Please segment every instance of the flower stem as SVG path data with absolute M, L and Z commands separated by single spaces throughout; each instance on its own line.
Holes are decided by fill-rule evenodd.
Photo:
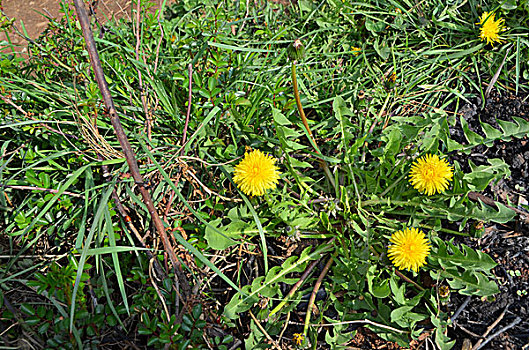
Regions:
M 316 152 L 316 153 L 322 155 L 315 140 L 310 128 L 301 103 L 297 81 L 296 70 L 296 61 L 293 59 L 291 68 L 293 89 L 294 91 L 294 95 L 299 114 L 302 120 L 304 126 L 309 136 L 309 140 Z M 325 160 L 320 158 L 319 160 L 322 167 L 327 177 L 334 188 L 336 189 L 336 185 L 334 179 L 327 163 Z
M 301 103 L 297 81 L 296 70 L 296 61 L 292 61 L 292 70 L 291 68 L 292 76 L 292 82 L 294 91 L 294 95 L 299 113 L 303 123 L 313 143 L 316 144 L 316 142 L 309 126 Z M 317 153 L 320 153 L 318 148 L 316 146 L 315 148 Z
M 424 291 L 425 289 L 425 288 L 421 286 L 416 282 L 412 280 L 406 276 L 396 269 L 394 269 L 395 274 L 401 278 L 402 279 L 412 284 L 421 291 Z
M 443 232 L 455 235 L 464 236 L 468 237 L 471 236 L 467 233 L 457 231 L 444 228 L 441 227 L 441 228 L 436 229 L 432 226 L 427 225 L 423 224 L 419 224 L 420 227 L 423 228 L 427 229 L 432 230 Z

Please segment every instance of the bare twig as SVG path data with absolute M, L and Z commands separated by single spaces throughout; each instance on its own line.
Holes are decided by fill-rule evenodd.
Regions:
M 206 186 L 189 170 L 187 170 L 187 174 L 191 176 L 204 190 L 207 194 L 212 195 L 214 195 L 226 201 L 241 202 L 242 202 L 242 200 L 237 198 L 231 198 L 225 197 L 210 189 Z
M 502 62 L 498 68 L 496 72 L 492 78 L 486 90 L 485 94 L 485 98 L 483 102 L 483 107 L 484 107 L 486 103 L 490 93 L 493 87 L 497 81 L 500 75 L 502 69 L 506 61 L 508 55 L 513 46 L 511 45 L 506 51 L 504 58 Z
M 284 333 L 288 327 L 290 319 L 290 312 L 288 312 L 286 316 L 286 319 L 283 327 L 282 330 L 279 335 L 278 342 L 279 343 L 280 343 Z
M 194 160 L 202 163 L 208 166 L 221 166 L 229 164 L 237 161 L 243 157 L 238 157 L 234 159 L 222 163 L 218 163 L 212 164 L 214 163 L 209 163 L 199 158 L 190 156 L 182 156 L 178 157 L 181 159 L 185 159 Z
M 333 323 L 310 324 L 309 325 L 309 326 L 314 327 L 333 327 L 338 325 L 359 324 L 368 324 L 377 327 L 385 329 L 398 333 L 403 334 L 408 332 L 394 328 L 393 327 L 378 323 L 367 319 L 362 319 L 364 320 L 359 320 L 345 321 Z M 291 321 L 290 320 L 289 324 L 298 325 L 304 325 L 304 323 Z
M 146 90 L 143 85 L 143 79 L 142 74 L 139 68 L 137 70 L 139 82 L 140 97 L 146 120 L 145 120 L 147 135 L 148 139 L 151 140 L 151 116 L 147 106 L 147 101 Z M 136 40 L 135 51 L 135 57 L 138 62 L 140 59 L 140 46 L 141 40 L 140 31 L 141 16 L 140 18 L 141 10 L 141 1 L 137 1 L 136 18 L 136 22 L 134 28 Z
M 157 71 L 159 60 L 159 55 L 161 44 L 163 40 L 164 34 L 164 32 L 162 24 L 164 6 L 164 0 L 160 0 L 159 2 L 158 15 L 157 14 L 158 25 L 160 32 L 160 37 L 157 44 L 156 49 L 155 58 L 154 69 L 154 73 L 158 72 Z
M 148 268 L 149 273 L 150 281 L 156 292 L 161 302 L 163 307 L 166 314 L 167 321 L 170 322 L 170 314 L 166 304 L 165 299 L 161 293 L 154 277 L 153 276 L 153 263 L 155 260 L 155 258 L 151 258 L 149 262 L 149 270 Z
M 119 213 L 127 225 L 128 229 L 131 231 L 141 244 L 143 248 L 150 248 L 145 242 L 139 232 L 133 224 L 131 218 L 127 215 L 127 210 L 122 203 L 115 189 L 114 188 L 112 195 L 113 200 Z M 162 268 L 159 263 L 157 259 L 154 259 L 154 256 L 150 250 L 147 250 L 146 252 L 150 260 L 154 262 L 154 266 L 158 275 L 163 279 L 166 277 L 166 272 Z M 108 173 L 107 169 L 106 171 L 107 166 L 103 166 L 103 173 L 104 175 Z
M 412 280 L 406 276 L 396 269 L 394 269 L 395 274 L 399 276 L 399 277 L 407 282 L 411 283 L 412 284 L 421 291 L 422 291 L 426 290 L 416 282 Z
M 464 301 L 462 305 L 459 307 L 451 318 L 451 320 L 454 324 L 457 318 L 458 318 L 460 314 L 468 304 L 470 302 L 471 298 L 471 296 L 467 296 L 467 297 Z
M 140 193 L 152 219 L 157 232 L 160 236 L 166 252 L 167 252 L 172 263 L 178 270 L 181 270 L 181 265 L 168 238 L 163 224 L 157 212 L 149 192 L 143 182 L 137 161 L 128 139 L 121 124 L 120 119 L 115 108 L 112 97 L 105 78 L 93 35 L 85 8 L 81 0 L 74 0 L 77 16 L 80 22 L 93 70 L 113 127 L 126 159 L 133 178 L 139 189 Z M 190 286 L 183 281 L 181 281 L 183 285 Z
M 8 185 L 0 184 L 0 187 L 15 189 L 22 190 L 34 190 L 47 192 L 52 193 L 57 193 L 60 191 L 58 190 L 31 186 L 15 185 Z M 70 192 L 66 191 L 65 191 L 61 194 L 65 195 L 78 198 L 85 198 L 83 195 Z
M 458 327 L 466 333 L 478 339 L 479 339 L 483 338 L 479 335 L 467 329 L 466 328 L 459 324 L 457 324 Z M 471 344 L 470 344 L 467 349 L 471 349 Z
M 519 317 L 516 317 L 515 320 L 508 325 L 502 328 L 493 334 L 488 337 L 480 346 L 475 349 L 476 350 L 478 350 L 484 347 L 486 344 L 499 335 L 504 332 L 511 328 L 512 328 L 522 321 L 523 320 Z
M 487 339 L 485 339 L 489 334 L 499 323 L 504 317 L 507 311 L 510 306 L 510 304 L 508 304 L 503 311 L 498 317 L 486 330 L 483 334 L 481 338 L 472 348 L 472 350 L 476 350 L 480 348 L 482 343 Z
M 323 280 L 330 268 L 333 262 L 333 257 L 331 256 L 324 267 L 317 280 L 315 284 L 309 299 L 307 310 L 305 318 L 305 323 L 303 333 L 306 337 L 310 321 L 310 319 L 316 296 L 319 289 Z
M 240 27 L 238 31 L 238 33 L 239 35 L 242 31 L 246 23 L 247 17 L 248 19 L 250 8 L 249 10 L 250 0 L 246 0 L 246 12 L 244 18 Z
M 271 316 L 281 310 L 282 308 L 295 293 L 299 288 L 305 281 L 309 275 L 319 262 L 321 260 L 317 260 L 313 261 L 306 269 L 298 281 L 296 282 L 287 295 L 270 313 L 269 316 Z
M 262 326 L 259 321 L 249 309 L 249 313 L 252 318 L 257 326 L 260 330 L 272 344 L 272 346 L 276 349 L 281 350 L 281 349 L 277 343 L 278 342 L 274 341 L 268 333 Z
M 316 141 L 308 124 L 308 122 L 302 106 L 297 82 L 296 67 L 297 62 L 293 59 L 291 67 L 291 73 L 294 95 L 299 114 L 303 124 L 307 132 L 312 145 L 315 150 L 317 154 L 322 155 L 317 145 Z M 327 163 L 323 158 L 319 158 L 320 164 L 329 181 L 336 190 L 336 185 L 332 174 Z

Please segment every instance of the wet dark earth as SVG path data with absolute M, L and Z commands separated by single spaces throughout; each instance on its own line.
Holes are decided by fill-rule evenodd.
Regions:
M 453 349 L 529 349 L 529 213 L 528 209 L 529 189 L 529 140 L 526 135 L 524 138 L 496 142 L 490 148 L 484 145 L 474 148 L 470 154 L 454 154 L 449 157 L 459 162 L 465 172 L 470 170 L 467 160 L 471 160 L 475 165 L 487 165 L 487 159 L 496 158 L 502 159 L 510 167 L 511 177 L 490 183 L 484 194 L 489 198 L 517 209 L 518 213 L 514 221 L 504 225 L 496 224 L 485 225 L 484 232 L 480 238 L 466 238 L 459 241 L 487 253 L 499 264 L 493 269 L 500 291 L 491 301 L 483 300 L 479 297 L 469 297 L 453 294 L 448 307 L 455 325 L 449 329 L 450 337 L 458 341 Z M 517 96 L 493 91 L 487 100 L 486 106 L 482 109 L 481 99 L 477 98 L 462 106 L 459 111 L 468 123 L 470 130 L 484 137 L 479 121 L 485 122 L 500 130 L 497 120 L 515 121 L 514 116 L 529 121 L 529 95 Z M 451 130 L 453 139 L 465 145 L 465 138 L 460 123 Z

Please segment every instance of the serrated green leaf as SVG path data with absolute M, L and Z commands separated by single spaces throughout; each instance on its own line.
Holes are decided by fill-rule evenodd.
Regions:
M 450 341 L 450 339 L 445 333 L 446 327 L 438 327 L 436 328 L 435 337 L 435 341 L 440 350 L 448 350 L 452 349 L 456 342 L 456 340 L 454 340 Z
M 390 286 L 393 296 L 395 300 L 399 305 L 403 305 L 406 303 L 406 299 L 404 295 L 406 286 L 404 283 L 399 287 L 396 279 L 394 275 L 390 280 Z
M 335 118 L 339 121 L 340 121 L 346 116 L 353 116 L 352 112 L 347 106 L 344 99 L 342 97 L 338 96 L 333 101 L 333 110 L 335 114 Z M 348 124 L 349 123 L 351 121 L 347 120 Z
M 432 252 L 428 259 L 434 260 L 444 269 L 448 269 L 460 267 L 467 269 L 478 270 L 488 272 L 498 264 L 487 254 L 483 252 L 475 250 L 463 244 L 460 245 L 462 249 L 450 242 L 445 242 L 441 239 L 437 237 L 433 237 L 432 242 L 438 247 L 436 252 Z
M 455 269 L 445 270 L 441 272 L 441 277 L 446 278 L 448 283 L 452 289 L 458 290 L 460 294 L 476 296 L 490 296 L 498 293 L 499 289 L 497 285 L 494 281 L 490 280 L 481 272 L 476 272 L 466 271 L 462 273 Z
M 391 322 L 395 322 L 400 320 L 404 315 L 413 309 L 413 306 L 403 306 L 393 310 L 390 315 L 391 321 Z
M 521 138 L 525 137 L 529 132 L 529 121 L 515 116 L 512 116 L 512 118 L 516 123 L 518 125 L 518 129 L 515 134 L 513 134 L 514 137 Z
M 433 149 L 437 149 L 438 147 L 439 141 L 439 137 L 441 128 L 438 122 L 438 120 L 432 120 L 433 123 L 429 130 L 426 131 L 423 138 L 423 142 L 421 146 L 421 150 L 425 152 L 427 152 Z
M 377 265 L 371 265 L 368 270 L 366 277 L 367 279 L 368 289 L 371 294 L 377 298 L 386 298 L 390 293 L 390 288 L 388 284 L 388 279 L 384 279 L 380 282 L 380 278 L 376 275 L 377 271 Z
M 461 116 L 460 120 L 465 137 L 471 146 L 472 145 L 478 145 L 482 143 L 484 139 L 483 137 L 476 133 L 470 130 L 470 129 L 467 122 L 464 118 L 465 117 Z
M 387 156 L 391 157 L 395 155 L 399 152 L 401 151 L 401 141 L 403 136 L 402 135 L 399 130 L 395 129 L 392 129 L 390 133 L 382 138 L 386 143 L 386 145 L 384 149 L 384 155 Z
M 521 127 L 515 123 L 503 120 L 498 119 L 497 121 L 501 129 L 503 130 L 504 134 L 503 140 L 509 140 L 511 136 L 517 134 L 518 130 Z
M 447 152 L 451 152 L 455 150 L 459 150 L 463 148 L 464 146 L 456 141 L 453 140 L 449 138 L 446 140 L 447 148 Z
M 499 139 L 502 137 L 503 133 L 489 124 L 484 122 L 480 122 L 481 125 L 484 133 L 485 133 L 487 139 Z M 493 143 L 491 142 L 487 144 L 489 147 L 493 145 Z
M 516 214 L 514 210 L 511 209 L 500 203 L 496 203 L 498 210 L 484 204 L 481 202 L 481 208 L 477 207 L 473 208 L 472 217 L 482 221 L 489 222 L 506 223 L 512 220 Z
M 429 215 L 441 217 L 445 217 L 450 221 L 456 221 L 473 219 L 486 222 L 506 223 L 513 219 L 516 213 L 511 209 L 500 203 L 496 203 L 498 210 L 486 205 L 480 201 L 479 203 L 472 202 L 466 198 L 456 198 L 454 197 L 450 199 L 450 203 L 448 206 L 444 205 L 440 206 L 436 205 L 419 204 L 422 210 Z
M 471 169 L 471 173 L 465 174 L 463 177 L 469 187 L 470 190 L 475 191 L 481 191 L 485 190 L 491 181 L 496 180 L 510 176 L 511 173 L 508 165 L 503 161 L 502 159 L 487 159 L 489 165 L 485 165 L 475 166 L 470 160 L 468 161 Z

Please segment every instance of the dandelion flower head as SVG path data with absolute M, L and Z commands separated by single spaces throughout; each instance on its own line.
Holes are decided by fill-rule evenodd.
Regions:
M 362 50 L 361 48 L 357 47 L 352 47 L 351 50 L 352 50 L 352 54 L 355 56 L 359 56 L 361 54 Z
M 304 339 L 304 335 L 301 333 L 294 333 L 292 337 L 293 342 L 297 345 L 299 346 L 303 344 Z
M 233 180 L 239 187 L 241 191 L 250 196 L 262 196 L 269 189 L 275 189 L 280 175 L 277 166 L 275 166 L 276 159 L 267 154 L 265 154 L 259 150 L 253 150 L 255 151 L 245 153 L 244 159 L 235 167 Z
M 393 244 L 388 247 L 388 255 L 394 265 L 399 269 L 406 269 L 418 272 L 419 268 L 425 264 L 430 251 L 430 244 L 424 233 L 416 228 L 405 228 L 404 230 L 398 231 L 391 236 L 390 241 Z
M 492 45 L 496 42 L 501 44 L 502 40 L 499 33 L 505 30 L 504 23 L 504 19 L 501 18 L 495 21 L 495 14 L 493 13 L 489 15 L 489 12 L 484 12 L 480 18 L 480 22 L 476 23 L 481 25 L 480 33 L 480 37 L 482 41 L 487 41 L 487 43 Z
M 441 193 L 447 189 L 450 181 L 453 176 L 453 169 L 445 159 L 441 159 L 436 155 L 427 154 L 423 157 L 418 159 L 412 166 L 409 174 L 410 178 L 409 180 L 413 187 L 422 193 L 426 193 L 428 196 L 433 195 L 437 192 Z

